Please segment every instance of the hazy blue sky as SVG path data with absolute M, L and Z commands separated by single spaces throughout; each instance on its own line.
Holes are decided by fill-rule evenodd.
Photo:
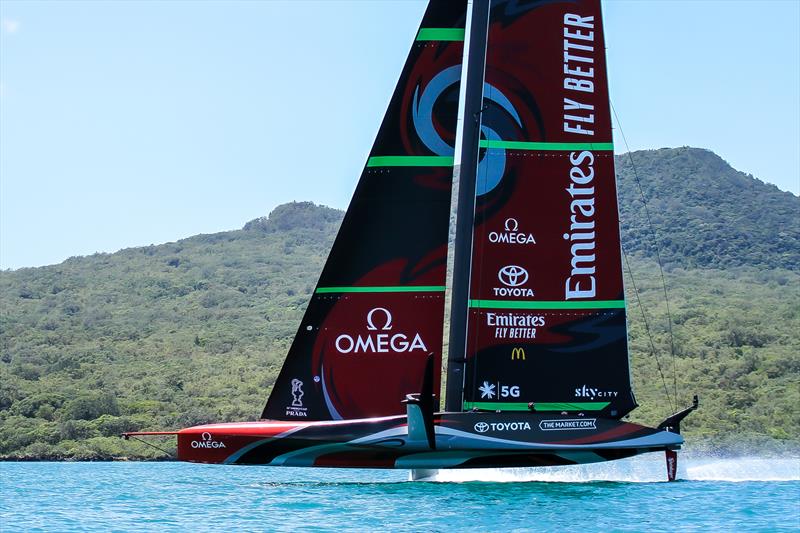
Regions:
M 308 200 L 341 208 L 346 207 L 426 4 L 422 1 L 270 1 L 212 2 L 34 1 L 0 0 L 0 268 L 14 268 L 56 263 L 70 256 L 170 241 L 195 234 L 237 228 L 288 200 Z M 608 1 L 604 3 L 612 99 L 632 149 L 688 145 L 712 149 L 739 169 L 798 194 L 800 178 L 800 2 L 794 1 Z M 616 136 L 617 151 L 625 151 L 620 136 Z

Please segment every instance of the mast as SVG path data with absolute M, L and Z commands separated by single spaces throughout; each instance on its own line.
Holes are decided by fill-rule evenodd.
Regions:
M 445 410 L 451 412 L 462 411 L 469 295 L 472 253 L 475 199 L 483 94 L 490 0 L 473 0 L 472 13 L 466 64 L 464 113 L 457 207 L 449 342 Z

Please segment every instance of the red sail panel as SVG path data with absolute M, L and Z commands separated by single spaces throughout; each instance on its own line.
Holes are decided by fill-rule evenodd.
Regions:
M 404 395 L 419 392 L 429 353 L 437 359 L 434 391 L 439 389 L 442 344 L 447 245 L 454 149 L 467 1 L 433 0 L 428 7 L 355 192 L 308 307 L 261 418 L 284 420 L 326 420 L 364 418 L 405 413 Z
M 621 417 L 635 406 L 630 386 L 617 202 L 600 0 L 516 2 L 494 0 L 491 8 L 480 147 L 483 151 L 478 173 L 464 396 L 466 409 L 595 410 L 607 416 Z

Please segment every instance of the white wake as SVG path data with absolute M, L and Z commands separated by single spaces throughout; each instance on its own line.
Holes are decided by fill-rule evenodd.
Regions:
M 622 460 L 582 465 L 529 468 L 441 470 L 422 481 L 451 482 L 482 481 L 487 482 L 580 482 L 601 481 L 624 482 L 666 482 L 666 470 L 664 455 L 655 453 Z M 800 457 L 782 458 L 696 456 L 679 454 L 678 478 L 682 480 L 742 482 L 749 481 L 800 481 Z

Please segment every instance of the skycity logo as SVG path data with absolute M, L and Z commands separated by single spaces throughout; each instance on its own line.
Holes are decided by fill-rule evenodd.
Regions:
M 367 313 L 366 318 L 367 330 L 373 332 L 379 331 L 382 333 L 372 333 L 354 336 L 347 334 L 340 334 L 335 341 L 335 346 L 338 352 L 343 354 L 372 353 L 412 352 L 417 351 L 427 352 L 428 349 L 418 333 L 411 334 L 399 333 L 384 333 L 393 330 L 393 318 L 391 312 L 385 308 L 375 308 Z
M 597 388 L 587 387 L 585 384 L 581 387 L 575 389 L 575 398 L 587 398 L 592 400 L 599 398 L 616 398 L 618 395 L 618 391 L 612 391 L 602 390 Z
M 213 440 L 211 433 L 207 432 L 201 433 L 201 441 L 194 440 L 190 442 L 190 446 L 195 449 L 201 448 L 210 449 L 214 449 L 225 448 L 226 446 L 221 442 Z
M 488 234 L 488 238 L 491 243 L 518 244 L 522 245 L 533 244 L 537 244 L 532 234 L 518 231 L 519 225 L 518 221 L 514 218 L 509 218 L 505 220 L 504 227 L 505 231 L 501 232 L 492 231 Z
M 498 272 L 498 280 L 506 287 L 495 287 L 494 292 L 495 296 L 519 296 L 534 297 L 533 290 L 528 288 L 520 288 L 528 281 L 529 277 L 528 271 L 524 268 L 516 265 L 508 265 L 501 268 Z

